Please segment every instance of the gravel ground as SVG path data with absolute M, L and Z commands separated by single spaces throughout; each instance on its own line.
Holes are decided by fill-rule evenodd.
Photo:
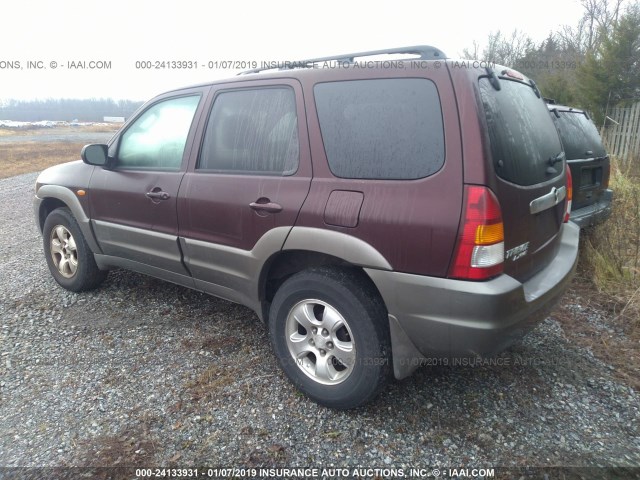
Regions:
M 612 368 L 568 341 L 558 321 L 550 317 L 517 345 L 487 365 L 425 367 L 405 381 L 392 383 L 373 404 L 355 411 L 337 412 L 318 406 L 299 394 L 280 372 L 269 345 L 266 330 L 249 309 L 134 273 L 115 271 L 98 291 L 78 295 L 60 289 L 50 276 L 43 257 L 41 239 L 30 214 L 35 173 L 0 180 L 0 398 L 0 466 L 101 466 L 137 464 L 143 466 L 266 466 L 465 467 L 578 466 L 601 467 L 640 467 L 640 406 L 638 393 L 615 378 Z M 572 304 L 574 314 L 589 322 L 594 312 Z

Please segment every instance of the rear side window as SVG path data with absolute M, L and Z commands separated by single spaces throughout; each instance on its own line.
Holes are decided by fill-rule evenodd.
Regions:
M 562 172 L 562 163 L 556 163 L 554 169 L 550 169 L 549 159 L 557 157 L 563 150 L 555 127 L 549 115 L 546 104 L 536 95 L 531 87 L 520 82 L 500 79 L 501 90 L 494 89 L 487 78 L 481 78 L 479 82 L 480 90 L 486 118 L 491 149 L 495 170 L 498 176 L 509 182 L 523 186 L 535 185 L 552 179 Z
M 583 112 L 577 111 L 557 111 L 558 116 L 552 111 L 566 154 L 567 160 L 571 160 L 592 158 L 605 157 L 606 153 L 599 134 L 594 124 Z
M 319 83 L 313 88 L 325 150 L 331 171 L 336 177 L 366 179 L 415 179 L 432 175 L 443 166 L 445 155 L 442 113 L 438 92 L 433 82 L 425 79 L 378 79 L 370 80 Z
M 233 173 L 283 175 L 291 175 L 297 171 L 299 155 L 298 128 L 294 94 L 293 90 L 287 87 L 231 91 L 219 94 L 214 101 L 204 138 L 198 165 L 198 169 Z

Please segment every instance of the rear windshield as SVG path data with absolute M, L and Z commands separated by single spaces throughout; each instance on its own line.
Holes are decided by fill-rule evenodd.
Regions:
M 557 157 L 563 150 L 555 127 L 550 117 L 546 104 L 538 97 L 530 86 L 517 81 L 499 80 L 501 89 L 496 91 L 487 78 L 481 78 L 479 82 L 480 90 L 488 127 L 489 138 L 494 165 L 497 175 L 505 180 L 518 185 L 526 186 L 538 184 L 552 179 L 562 172 L 562 162 L 557 162 L 552 170 L 548 159 Z
M 554 111 L 551 112 L 556 123 L 566 154 L 567 160 L 571 160 L 604 157 L 606 153 L 600 137 L 596 128 L 592 121 L 581 111 L 562 111 L 556 110 L 559 116 L 555 115 Z

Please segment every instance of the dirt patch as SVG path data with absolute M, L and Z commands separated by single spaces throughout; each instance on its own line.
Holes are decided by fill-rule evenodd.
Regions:
M 191 339 L 193 338 L 185 339 L 182 341 L 182 345 L 187 349 L 199 351 L 208 351 L 216 355 L 227 354 L 234 352 L 239 348 L 239 343 L 235 338 L 228 336 L 207 336 L 209 337 Z
M 204 399 L 213 399 L 220 396 L 224 389 L 230 385 L 237 383 L 239 378 L 241 378 L 241 372 L 238 368 L 234 368 L 227 365 L 223 364 L 218 360 L 212 360 L 216 363 L 213 363 L 203 371 L 196 376 L 196 378 L 186 383 L 186 388 L 193 400 L 198 401 Z

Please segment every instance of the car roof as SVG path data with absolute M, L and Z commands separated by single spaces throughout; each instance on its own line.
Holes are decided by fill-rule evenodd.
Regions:
M 430 61 L 447 60 L 446 54 L 438 48 L 427 45 L 417 45 L 404 47 L 342 54 L 330 56 L 287 61 L 271 62 L 265 67 L 243 71 L 232 77 L 176 88 L 162 93 L 172 93 L 194 88 L 200 88 L 220 84 L 259 79 L 278 78 L 302 78 L 313 75 L 320 68 L 317 64 L 331 61 L 353 63 L 360 58 L 385 55 L 418 55 L 405 60 L 425 60 Z M 406 59 L 396 59 L 401 61 Z

